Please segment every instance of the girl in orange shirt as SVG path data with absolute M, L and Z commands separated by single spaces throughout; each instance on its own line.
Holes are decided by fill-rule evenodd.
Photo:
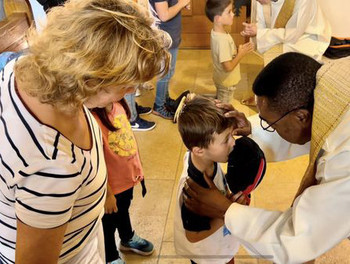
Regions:
M 129 214 L 129 209 L 133 195 L 133 187 L 140 181 L 143 188 L 143 196 L 145 193 L 145 188 L 143 182 L 143 172 L 141 164 L 136 141 L 129 122 L 130 111 L 125 100 L 123 98 L 121 101 L 113 103 L 104 108 L 94 108 L 92 111 L 100 126 L 102 131 L 104 147 L 104 152 L 108 175 L 108 181 L 107 196 L 105 204 L 105 214 L 102 220 L 104 232 L 106 259 L 107 263 L 117 264 L 125 262 L 120 257 L 116 245 L 114 234 L 117 228 L 121 240 L 118 248 L 123 251 L 132 251 L 138 254 L 145 255 L 149 255 L 153 253 L 154 248 L 152 243 L 138 236 L 132 229 Z

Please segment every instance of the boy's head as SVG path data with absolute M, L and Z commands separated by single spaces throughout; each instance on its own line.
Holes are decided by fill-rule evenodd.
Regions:
M 216 106 L 213 100 L 197 95 L 190 94 L 186 99 L 179 116 L 178 121 L 178 128 L 183 141 L 187 148 L 193 153 L 206 159 L 218 162 L 227 162 L 228 156 L 234 147 L 235 141 L 231 134 L 236 125 L 236 120 L 233 118 L 226 118 L 224 115 L 226 111 L 217 107 Z
M 205 8 L 205 11 L 206 15 L 211 22 L 215 23 L 219 20 L 221 21 L 223 25 L 230 25 L 233 23 L 232 2 L 231 0 L 207 0 Z

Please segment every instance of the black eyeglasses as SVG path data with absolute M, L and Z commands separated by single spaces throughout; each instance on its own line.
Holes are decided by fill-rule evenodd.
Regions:
M 260 121 L 260 126 L 261 126 L 263 130 L 270 132 L 275 132 L 276 129 L 272 127 L 274 125 L 290 113 L 297 110 L 301 109 L 305 109 L 308 107 L 302 106 L 300 107 L 294 108 L 291 110 L 282 115 L 282 116 L 275 121 L 270 124 L 263 118 L 259 115 Z

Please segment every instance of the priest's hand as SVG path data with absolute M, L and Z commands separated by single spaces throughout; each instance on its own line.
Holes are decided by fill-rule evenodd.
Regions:
M 241 192 L 239 192 L 235 194 L 228 195 L 227 198 L 229 199 L 233 202 L 238 203 L 242 205 L 249 205 L 249 199 L 244 193 L 240 191 Z
M 184 192 L 184 203 L 187 208 L 195 213 L 203 216 L 207 216 L 211 218 L 223 218 L 226 211 L 232 203 L 230 199 L 226 198 L 216 187 L 213 182 L 208 179 L 206 175 L 204 177 L 209 187 L 209 188 L 202 187 L 189 178 L 187 179 L 183 190 Z
M 244 28 L 242 32 L 240 34 L 244 37 L 255 37 L 257 34 L 257 27 L 255 23 L 248 23 L 244 22 L 242 23 Z

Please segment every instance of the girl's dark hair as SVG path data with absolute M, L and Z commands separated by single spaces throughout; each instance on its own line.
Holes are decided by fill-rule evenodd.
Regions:
M 118 130 L 112 123 L 108 117 L 108 112 L 107 114 L 106 108 L 95 108 L 91 109 L 91 111 L 97 114 L 102 123 L 108 130 L 113 131 L 113 132 Z M 125 111 L 128 119 L 130 119 L 131 115 L 131 113 L 128 105 L 125 99 L 124 98 L 119 101 L 120 105 L 121 104 Z

